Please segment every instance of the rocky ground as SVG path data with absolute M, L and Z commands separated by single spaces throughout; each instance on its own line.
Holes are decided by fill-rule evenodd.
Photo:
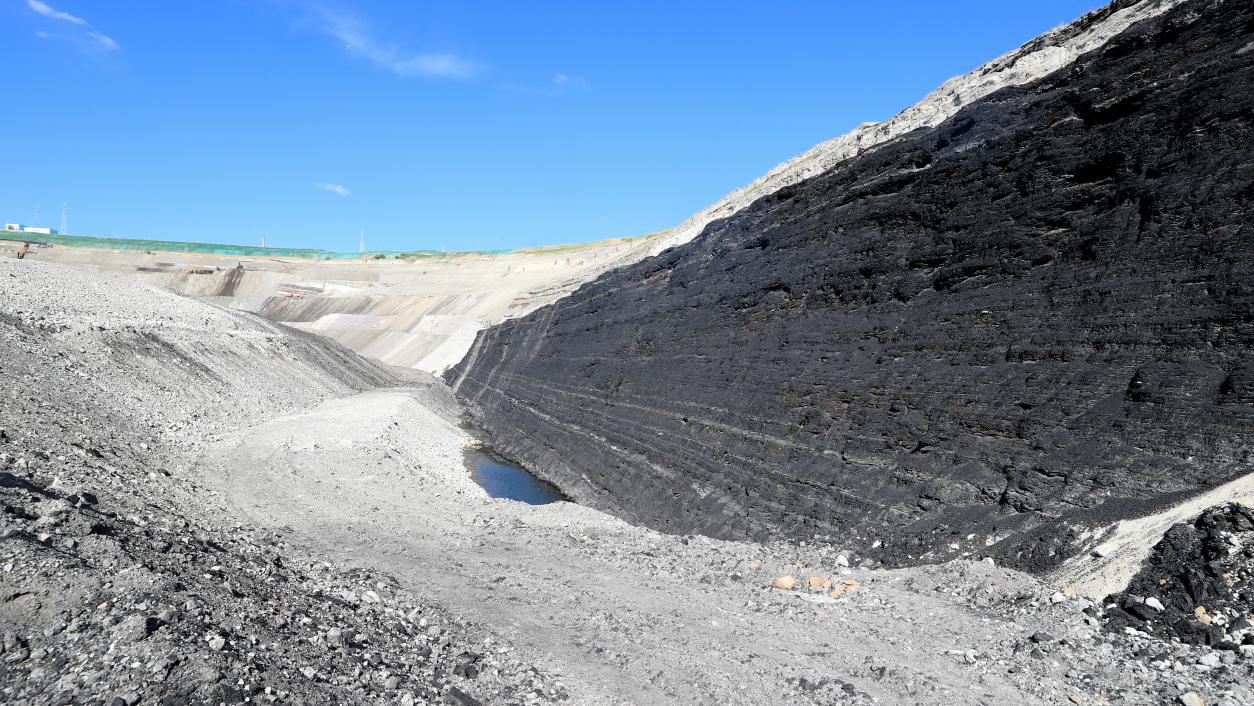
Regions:
M 186 704 L 256 702 L 311 703 L 479 703 L 472 694 L 495 701 L 546 702 L 563 696 L 552 678 L 519 661 L 482 631 L 464 624 L 433 603 L 401 590 L 390 575 L 325 563 L 272 531 L 235 519 L 207 489 L 188 479 L 186 457 L 224 431 L 329 397 L 396 382 L 393 374 L 336 346 L 242 315 L 125 281 L 37 263 L 0 260 L 0 491 L 3 507 L 0 553 L 0 701 L 11 704 Z
M 489 498 L 469 479 L 461 454 L 475 440 L 460 423 L 460 408 L 443 385 L 371 364 L 336 346 L 254 318 L 103 275 L 34 262 L 3 260 L 0 265 L 0 498 L 4 506 L 0 561 L 0 701 L 16 704 L 283 703 L 685 703 L 1160 704 L 1177 697 L 1208 703 L 1248 703 L 1253 683 L 1248 655 L 1105 626 L 1099 605 L 1065 588 L 971 556 L 936 566 L 889 570 L 843 548 L 839 537 L 766 544 L 664 535 L 567 502 L 535 507 Z

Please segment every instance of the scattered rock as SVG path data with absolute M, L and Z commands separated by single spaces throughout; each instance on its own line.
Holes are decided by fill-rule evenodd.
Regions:
M 481 701 L 473 697 L 456 687 L 450 687 L 445 696 L 446 703 L 456 706 L 484 706 Z
M 858 581 L 853 579 L 841 579 L 833 588 L 829 595 L 834 598 L 837 598 L 857 591 L 860 585 Z

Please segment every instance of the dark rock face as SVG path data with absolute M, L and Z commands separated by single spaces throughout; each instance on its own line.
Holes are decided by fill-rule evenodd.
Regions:
M 604 276 L 560 302 L 483 332 L 465 360 L 447 376 L 501 452 L 524 462 L 577 500 L 660 529 L 728 537 L 835 534 L 854 546 L 881 539 L 880 556 L 896 564 L 947 557 L 953 542 L 1026 568 L 1043 568 L 1063 558 L 1072 525 L 1134 513 L 1249 472 L 1254 415 L 1254 141 L 1254 5 L 1199 0 L 1132 27 L 1098 51 L 1034 84 L 1004 90 L 966 108 L 938 128 L 912 133 L 711 225 L 692 243 Z

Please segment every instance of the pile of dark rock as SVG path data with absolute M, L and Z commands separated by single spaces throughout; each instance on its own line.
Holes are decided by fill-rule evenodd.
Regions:
M 160 497 L 170 483 L 111 474 L 103 458 L 9 452 L 30 436 L 0 441 L 0 579 L 0 701 L 7 703 L 96 704 L 343 703 L 457 704 L 550 702 L 562 696 L 551 680 L 511 654 L 509 647 L 406 591 L 389 575 L 316 561 L 285 542 L 282 536 L 241 522 L 222 525 L 188 512 Z M 89 478 L 70 469 L 75 465 L 97 477 L 91 490 L 83 485 Z
M 1110 629 L 1120 631 L 1134 630 L 1165 639 L 1175 639 L 1187 644 L 1204 645 L 1254 659 L 1254 631 L 1250 617 L 1254 610 L 1254 508 L 1235 503 L 1209 509 L 1191 522 L 1177 524 L 1170 528 L 1125 590 L 1109 596 L 1103 601 L 1105 625 Z

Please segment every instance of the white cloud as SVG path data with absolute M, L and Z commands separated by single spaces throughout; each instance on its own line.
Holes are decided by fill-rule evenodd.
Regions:
M 59 11 L 44 3 L 37 0 L 27 0 L 27 4 L 29 8 L 37 13 L 54 19 L 68 22 L 82 26 L 90 26 L 86 20 L 65 12 Z
M 591 90 L 590 83 L 582 77 L 557 72 L 548 83 L 509 83 L 501 86 L 502 90 L 522 95 L 554 98 L 568 95 L 575 92 L 585 93 Z
M 57 39 L 76 45 L 84 51 L 97 50 L 102 50 L 111 52 L 119 50 L 119 45 L 113 38 L 96 31 L 88 21 L 80 17 L 58 10 L 39 0 L 27 0 L 28 8 L 40 15 L 59 21 L 66 22 L 84 29 L 78 30 L 73 30 L 67 35 L 53 35 L 43 31 L 36 32 L 36 36 L 43 39 Z
M 590 86 L 589 82 L 581 76 L 572 76 L 562 73 L 557 73 L 553 80 L 553 84 L 559 87 L 584 91 L 589 90 Z
M 481 72 L 481 67 L 472 61 L 447 53 L 433 53 L 427 54 L 413 53 L 396 46 L 380 43 L 372 35 L 368 26 L 358 18 L 321 7 L 317 12 L 321 30 L 335 38 L 349 53 L 367 60 L 400 76 L 420 76 L 442 78 L 469 78 Z
M 110 37 L 96 32 L 88 32 L 88 37 L 94 41 L 100 47 L 109 51 L 116 51 L 119 47 L 118 43 Z
M 319 189 L 334 193 L 341 197 L 350 195 L 351 191 L 343 185 L 331 183 L 318 183 L 314 185 Z

